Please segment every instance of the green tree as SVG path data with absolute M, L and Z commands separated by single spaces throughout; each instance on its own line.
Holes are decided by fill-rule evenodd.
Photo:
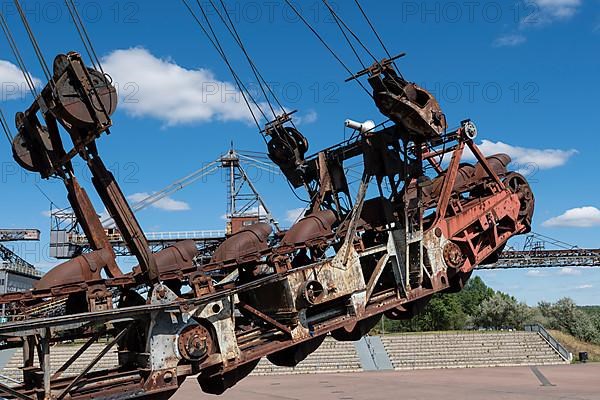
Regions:
M 598 327 L 598 320 L 589 313 L 582 311 L 571 298 L 564 298 L 559 300 L 554 304 L 546 302 L 540 302 L 538 307 L 542 315 L 548 319 L 547 327 L 563 331 L 572 335 L 581 340 L 596 343 L 600 343 L 600 333 Z
M 443 294 L 438 296 L 434 296 L 426 308 L 423 314 L 419 317 L 421 330 L 430 331 L 457 330 L 463 329 L 466 325 L 467 317 L 462 308 L 461 303 L 458 297 L 453 295 Z
M 472 316 L 472 324 L 478 327 L 496 329 L 505 328 L 511 328 L 520 329 L 531 318 L 532 313 L 529 307 L 524 303 L 518 302 L 515 298 L 500 292 L 497 292 L 491 297 L 481 303 L 477 308 L 475 312 Z
M 479 276 L 470 279 L 462 291 L 456 294 L 461 304 L 464 313 L 468 315 L 473 315 L 481 303 L 493 296 L 495 292 L 492 288 L 488 287 Z
M 435 294 L 425 308 L 422 313 L 409 320 L 395 321 L 389 319 L 385 319 L 385 332 L 414 332 L 429 331 L 460 330 L 465 328 L 468 317 L 462 308 L 460 299 L 454 294 Z
M 491 328 L 501 328 L 505 327 L 522 328 L 524 324 L 534 322 L 543 323 L 545 318 L 540 311 L 529 307 L 523 303 L 519 303 L 515 298 L 503 293 L 495 291 L 486 285 L 480 277 L 472 277 L 461 292 L 450 294 L 435 294 L 422 313 L 410 320 L 400 321 L 395 321 L 384 319 L 385 332 L 408 332 L 454 330 L 461 330 L 468 326 Z M 378 331 L 382 330 L 379 325 Z

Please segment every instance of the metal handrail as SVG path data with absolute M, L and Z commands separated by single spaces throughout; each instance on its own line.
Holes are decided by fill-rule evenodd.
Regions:
M 226 232 L 223 230 L 204 230 L 206 231 L 158 232 L 153 232 L 145 233 L 146 239 L 152 242 L 165 241 L 190 240 L 218 239 L 226 237 Z M 88 240 L 86 236 L 81 234 L 71 234 L 68 240 L 71 243 L 84 245 L 88 243 Z M 120 233 L 115 233 L 106 235 L 108 236 L 109 242 L 114 243 L 123 242 L 124 240 Z
M 151 232 L 146 234 L 148 240 L 167 240 L 190 239 L 201 239 L 220 238 L 225 237 L 226 232 L 223 230 L 205 230 L 203 231 L 193 231 L 171 232 Z
M 535 332 L 539 334 L 565 361 L 571 362 L 573 358 L 572 352 L 570 352 L 548 332 L 542 325 L 538 324 L 525 325 L 524 330 L 527 332 Z
M 13 263 L 9 262 L 0 262 L 0 270 L 8 270 L 8 271 L 20 274 L 27 276 L 35 277 L 39 278 L 43 276 L 43 272 L 31 267 L 20 264 Z

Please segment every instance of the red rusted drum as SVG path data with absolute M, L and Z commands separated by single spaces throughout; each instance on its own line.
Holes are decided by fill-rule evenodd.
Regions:
M 258 223 L 243 229 L 226 240 L 219 246 L 212 256 L 211 263 L 223 263 L 227 261 L 245 260 L 268 250 L 268 238 L 272 232 L 272 227 L 266 223 Z
M 281 246 L 302 246 L 311 241 L 326 236 L 331 235 L 333 225 L 336 221 L 336 216 L 331 210 L 320 210 L 304 218 L 290 228 L 281 241 Z
M 47 273 L 38 281 L 34 285 L 34 290 L 46 290 L 80 284 L 90 281 L 101 279 L 101 272 L 108 264 L 112 259 L 110 251 L 104 250 L 98 250 L 77 257 L 55 267 Z

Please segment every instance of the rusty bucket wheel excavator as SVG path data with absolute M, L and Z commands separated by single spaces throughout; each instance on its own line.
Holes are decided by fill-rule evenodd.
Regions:
M 503 154 L 485 158 L 473 142 L 477 127 L 466 120 L 458 130 L 444 134 L 417 128 L 440 120 L 437 102 L 414 103 L 395 86 L 388 90 L 386 79 L 390 66 L 382 71 L 380 62 L 368 71 L 375 99 L 392 120 L 410 121 L 377 130 L 349 122 L 358 132 L 354 139 L 306 157 L 307 140 L 297 131 L 285 130 L 281 120 L 269 130 L 273 162 L 277 161 L 293 186 L 308 188 L 312 201 L 304 217 L 285 232 L 274 235 L 270 224 L 260 223 L 241 229 L 219 246 L 208 263 L 196 265 L 194 243 L 185 242 L 151 255 L 142 231 L 110 172 L 104 168 L 95 142 L 110 126 L 110 116 L 117 104 L 111 83 L 86 67 L 77 53 L 68 53 L 55 62 L 55 78 L 69 84 L 42 91 L 43 101 L 50 106 L 39 121 L 36 105 L 17 117 L 19 133 L 14 143 L 14 156 L 21 165 L 46 177 L 57 176 L 64 181 L 69 199 L 94 250 L 56 267 L 37 283 L 33 291 L 3 295 L 0 302 L 12 306 L 14 321 L 0 326 L 3 348 L 20 347 L 24 348 L 23 383 L 14 387 L 0 385 L 0 389 L 7 398 L 130 398 L 173 393 L 186 377 L 197 373 L 201 388 L 208 393 L 221 393 L 251 372 L 262 356 L 281 366 L 295 366 L 319 346 L 328 333 L 338 340 L 355 340 L 369 331 L 384 313 L 391 318 L 410 318 L 421 309 L 434 292 L 460 290 L 475 266 L 495 258 L 510 237 L 529 231 L 535 199 L 524 177 L 508 170 L 510 158 Z M 94 187 L 141 265 L 129 273 L 121 273 L 91 201 L 70 168 L 72 158 L 81 155 L 92 172 Z M 90 366 L 74 378 L 50 373 L 52 354 L 50 344 L 70 339 L 86 339 L 85 349 L 102 334 L 113 338 Z M 365 171 L 354 199 L 343 167 L 345 161 L 361 157 Z M 119 368 L 90 373 L 99 359 L 114 347 L 119 351 Z M 60 125 L 73 141 L 73 149 L 66 151 L 58 130 Z M 476 156 L 476 164 L 461 162 L 466 148 Z M 45 319 L 44 315 L 55 304 L 62 304 L 61 312 Z M 140 285 L 150 288 L 147 299 L 138 293 Z M 221 283 L 212 278 L 216 273 L 230 276 Z M 369 186 L 375 185 L 375 196 L 368 198 Z M 281 149 L 290 150 L 289 157 L 280 157 Z M 447 165 L 440 162 L 444 155 L 450 156 Z M 58 370 L 63 371 L 74 361 L 70 360 Z M 37 367 L 32 360 L 37 357 L 42 361 Z
M 184 241 L 153 255 L 143 232 L 112 174 L 105 168 L 96 143 L 112 126 L 111 115 L 117 108 L 116 90 L 105 74 L 86 66 L 78 52 L 57 56 L 52 78 L 29 109 L 17 116 L 18 134 L 13 144 L 13 155 L 21 166 L 46 178 L 57 177 L 64 182 L 70 203 L 93 250 L 58 266 L 41 279 L 31 291 L 1 295 L 0 302 L 12 311 L 12 320 L 0 326 L 0 349 L 23 348 L 23 381 L 11 386 L 0 383 L 0 396 L 12 399 L 116 399 L 170 397 L 187 377 L 195 375 L 203 391 L 219 395 L 249 374 L 263 356 L 280 366 L 295 366 L 320 346 L 327 334 L 341 341 L 355 340 L 368 332 L 384 314 L 395 319 L 410 318 L 420 311 L 434 293 L 461 290 L 476 265 L 491 262 L 513 236 L 530 231 L 535 199 L 525 178 L 509 169 L 510 157 L 501 154 L 485 157 L 474 143 L 478 128 L 466 119 L 457 130 L 448 131 L 446 118 L 433 95 L 397 74 L 391 57 L 377 62 L 352 78 L 367 76 L 376 106 L 392 123 L 387 126 L 346 121 L 356 132 L 351 139 L 308 156 L 308 141 L 284 113 L 264 127 L 270 159 L 280 167 L 292 187 L 306 189 L 311 201 L 304 216 L 287 231 L 274 233 L 270 224 L 260 223 L 242 228 L 222 243 L 207 262 L 198 262 L 195 243 Z M 121 271 L 96 211 L 73 171 L 72 160 L 79 155 L 92 173 L 93 186 L 139 264 L 131 273 Z M 80 354 L 101 337 L 109 338 L 103 350 L 77 375 L 64 374 Z M 56 368 L 51 344 L 71 340 L 83 340 L 82 350 Z M 357 190 L 352 190 L 344 164 L 352 159 L 359 160 L 364 170 Z M 110 351 L 118 350 L 119 366 L 98 371 L 94 367 Z M 477 158 L 474 164 L 462 162 L 467 149 Z M 65 147 L 65 135 L 73 145 Z

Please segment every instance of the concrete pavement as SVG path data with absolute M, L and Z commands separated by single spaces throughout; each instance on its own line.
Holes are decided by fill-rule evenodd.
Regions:
M 260 377 L 249 377 L 220 397 L 211 396 L 203 394 L 194 378 L 189 379 L 172 399 L 176 400 L 197 400 L 208 399 L 231 400 L 391 400 L 399 399 L 406 400 L 535 400 L 539 399 L 550 400 L 568 399 L 579 400 L 600 400 L 600 364 L 554 366 L 458 369 L 376 372 L 369 372 L 346 374 L 331 374 Z

